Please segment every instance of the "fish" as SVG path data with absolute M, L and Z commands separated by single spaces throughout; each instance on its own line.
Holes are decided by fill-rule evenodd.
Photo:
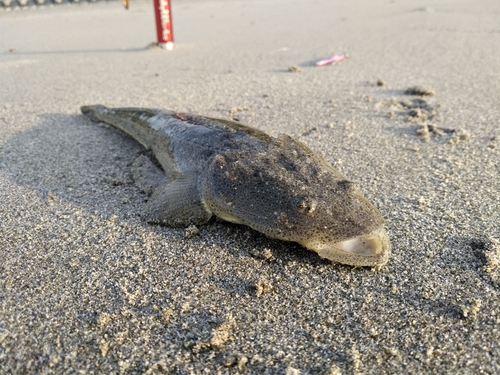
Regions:
M 274 137 L 256 128 L 234 121 L 166 110 L 138 108 L 110 108 L 100 105 L 81 106 L 81 112 L 92 121 L 110 124 L 131 136 L 156 158 L 156 162 L 145 155 L 139 156 L 132 166 L 133 177 L 139 188 L 151 196 L 141 211 L 141 218 L 149 223 L 175 227 L 206 224 L 214 214 L 224 221 L 247 226 L 271 238 L 295 242 L 333 262 L 355 266 L 380 267 L 388 262 L 391 252 L 391 243 L 381 214 L 363 195 L 358 186 L 304 144 L 287 135 Z

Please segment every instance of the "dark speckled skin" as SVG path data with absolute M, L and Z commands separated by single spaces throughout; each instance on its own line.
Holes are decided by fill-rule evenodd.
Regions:
M 128 133 L 153 153 L 163 168 L 163 173 L 143 159 L 141 171 L 133 173 L 137 180 L 146 180 L 152 175 L 152 196 L 144 210 L 144 218 L 151 222 L 157 222 L 172 226 L 185 226 L 205 223 L 214 214 L 227 221 L 247 225 L 273 238 L 298 242 L 313 250 L 354 238 L 367 235 L 382 228 L 384 221 L 378 210 L 364 198 L 357 187 L 321 157 L 312 152 L 307 146 L 285 135 L 279 138 L 272 137 L 254 128 L 231 121 L 191 115 L 170 111 L 132 108 L 112 109 L 97 105 L 81 107 L 82 112 L 92 120 L 106 122 Z M 341 252 L 327 257 L 334 261 L 356 265 L 378 265 L 386 263 L 390 252 L 390 242 L 384 238 L 384 247 L 374 255 L 345 254 Z

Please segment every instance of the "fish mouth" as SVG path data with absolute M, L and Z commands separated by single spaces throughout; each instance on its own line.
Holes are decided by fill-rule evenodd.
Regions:
M 303 246 L 318 253 L 318 255 L 331 261 L 356 266 L 381 266 L 387 263 L 391 252 L 391 244 L 386 231 L 382 226 L 371 233 L 341 241 L 336 243 L 330 244 L 318 241 L 306 241 L 300 242 Z

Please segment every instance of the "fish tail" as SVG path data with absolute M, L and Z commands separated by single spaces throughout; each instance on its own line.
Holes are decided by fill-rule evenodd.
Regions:
M 92 121 L 97 122 L 102 122 L 101 118 L 103 114 L 105 114 L 108 109 L 108 108 L 102 105 L 91 105 L 89 106 L 81 106 L 80 109 L 82 113 Z
M 82 113 L 91 120 L 95 122 L 103 122 L 111 125 L 123 131 L 131 136 L 140 143 L 147 149 L 151 149 L 151 144 L 154 139 L 154 131 L 151 127 L 148 121 L 151 117 L 158 115 L 159 111 L 134 108 L 109 108 L 102 105 L 90 105 L 80 107 Z

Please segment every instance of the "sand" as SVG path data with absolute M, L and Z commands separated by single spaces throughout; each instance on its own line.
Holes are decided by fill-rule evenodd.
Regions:
M 129 12 L 118 2 L 66 5 L 0 13 L 0 372 L 8 374 L 158 374 L 239 374 L 471 374 L 500 372 L 500 51 L 499 6 L 497 0 L 416 2 L 411 0 L 346 2 L 326 0 L 178 1 L 173 4 L 175 48 L 172 52 L 145 47 L 155 39 L 152 5 L 148 2 L 132 2 Z M 333 264 L 293 243 L 271 240 L 245 227 L 214 220 L 207 225 L 186 230 L 147 225 L 138 216 L 147 197 L 133 184 L 130 166 L 143 151 L 133 140 L 108 126 L 92 123 L 79 113 L 79 105 L 99 103 L 109 106 L 157 107 L 239 120 L 276 136 L 284 132 L 301 140 L 349 176 L 384 215 L 394 248 L 390 262 L 380 270 Z M 317 67 L 315 61 L 346 52 L 350 57 L 336 65 Z M 405 90 L 418 86 L 433 91 L 434 96 L 406 95 Z

